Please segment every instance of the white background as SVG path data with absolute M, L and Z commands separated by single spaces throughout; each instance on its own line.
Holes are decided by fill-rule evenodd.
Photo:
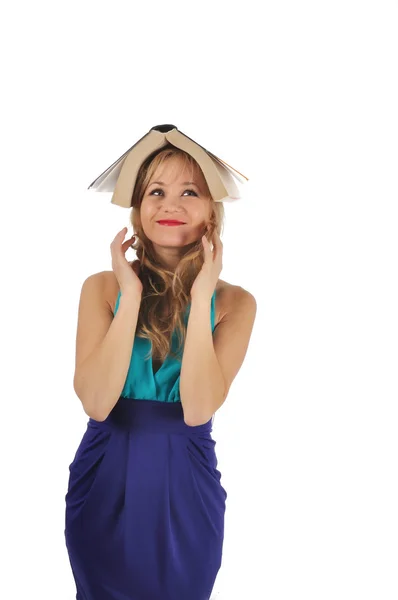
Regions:
M 226 401 L 216 415 L 213 432 L 223 485 L 228 492 L 223 561 L 211 598 L 285 600 L 394 600 L 398 597 L 397 380 L 398 338 L 397 306 L 398 1 L 306 1 L 143 3 L 101 2 L 20 2 L 3 9 L 1 32 L 1 232 L 2 304 L 1 535 L 2 569 L 0 596 L 9 599 L 72 600 L 75 590 L 64 541 L 64 505 L 69 467 L 88 420 L 73 389 L 77 311 L 81 284 L 90 273 L 111 269 L 110 241 L 128 222 L 128 210 L 110 204 L 110 195 L 85 191 L 91 181 L 155 124 L 171 123 L 250 178 L 241 201 L 226 206 L 222 279 L 247 289 L 257 298 L 257 316 L 247 356 Z

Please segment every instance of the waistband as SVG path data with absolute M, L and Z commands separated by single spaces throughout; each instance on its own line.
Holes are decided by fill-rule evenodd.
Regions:
M 90 417 L 88 422 L 88 426 L 92 426 L 98 429 L 123 429 L 139 431 L 152 432 L 181 433 L 189 435 L 196 434 L 210 434 L 212 430 L 213 417 L 203 424 L 195 426 L 189 426 L 184 421 L 183 410 L 181 402 L 166 402 L 155 400 L 140 399 L 120 397 L 112 410 L 108 416 L 104 421 L 97 421 Z

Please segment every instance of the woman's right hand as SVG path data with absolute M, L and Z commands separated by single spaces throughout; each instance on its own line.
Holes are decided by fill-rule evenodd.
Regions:
M 123 240 L 127 232 L 127 227 L 124 227 L 116 236 L 110 245 L 112 260 L 112 268 L 118 281 L 121 294 L 131 294 L 137 298 L 141 298 L 143 287 L 142 283 L 138 277 L 139 261 L 130 264 L 126 259 L 125 254 L 128 249 L 134 241 L 135 235 L 123 242 Z

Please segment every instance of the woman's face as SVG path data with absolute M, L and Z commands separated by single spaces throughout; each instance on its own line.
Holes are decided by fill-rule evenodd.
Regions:
M 146 236 L 152 241 L 155 251 L 164 264 L 172 268 L 178 264 L 183 247 L 200 239 L 205 234 L 211 211 L 211 202 L 205 191 L 206 187 L 204 177 L 200 170 L 190 177 L 190 170 L 181 171 L 180 161 L 176 159 L 170 159 L 164 163 L 158 171 L 154 173 L 144 193 L 140 209 L 141 223 Z M 184 225 L 172 226 L 161 225 L 157 221 L 166 219 L 183 221 Z

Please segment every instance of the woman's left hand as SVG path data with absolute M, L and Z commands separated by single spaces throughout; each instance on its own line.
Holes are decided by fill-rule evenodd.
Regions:
M 213 244 L 213 250 L 211 249 L 210 244 L 205 235 L 202 238 L 202 242 L 204 250 L 204 262 L 200 271 L 195 279 L 191 289 L 191 299 L 200 297 L 202 299 L 207 300 L 211 300 L 222 269 L 222 263 L 223 245 L 219 236 L 216 230 L 214 230 L 212 242 Z

